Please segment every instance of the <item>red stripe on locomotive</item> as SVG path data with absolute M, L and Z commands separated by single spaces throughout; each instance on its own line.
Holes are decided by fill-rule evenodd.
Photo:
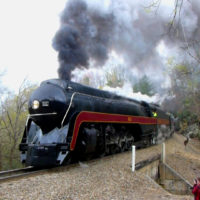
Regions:
M 70 147 L 70 150 L 74 150 L 76 143 L 80 126 L 83 122 L 93 122 L 112 123 L 116 123 L 143 124 L 147 124 L 151 125 L 156 124 L 164 124 L 168 125 L 169 124 L 169 120 L 164 119 L 160 119 L 148 117 L 140 116 L 132 116 L 116 114 L 99 113 L 93 112 L 81 111 L 76 118 L 76 122 L 75 120 L 73 135 Z

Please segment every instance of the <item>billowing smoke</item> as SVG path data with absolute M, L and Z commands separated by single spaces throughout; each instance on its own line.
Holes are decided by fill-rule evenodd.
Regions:
M 70 79 L 71 75 L 71 71 L 76 68 L 80 68 L 83 67 L 87 68 L 89 63 L 90 59 L 94 61 L 98 65 L 103 65 L 107 59 L 109 50 L 111 48 L 112 38 L 114 33 L 113 29 L 115 26 L 115 18 L 111 12 L 106 13 L 102 13 L 97 10 L 99 9 L 93 9 L 89 8 L 85 1 L 79 0 L 70 0 L 67 5 L 62 15 L 61 20 L 61 28 L 57 33 L 53 41 L 53 46 L 59 53 L 58 57 L 60 63 L 60 67 L 58 71 L 60 78 Z
M 145 101 L 149 103 L 155 102 L 155 103 L 159 101 L 160 99 L 161 98 L 157 95 L 151 96 L 151 97 L 147 95 L 143 94 L 141 94 L 141 92 L 134 93 L 132 88 L 130 84 L 131 83 L 126 83 L 121 87 L 117 87 L 115 88 L 107 86 L 103 87 L 103 91 L 104 90 L 114 93 L 118 95 L 127 97 L 133 99 L 140 101 L 141 100 Z
M 58 72 L 60 78 L 71 79 L 71 72 L 76 68 L 88 68 L 91 62 L 97 67 L 102 67 L 107 61 L 109 57 L 109 53 L 113 50 L 117 54 L 123 57 L 126 66 L 130 68 L 135 68 L 144 73 L 150 72 L 151 75 L 154 74 L 158 81 L 163 80 L 165 75 L 162 73 L 165 69 L 162 53 L 158 48 L 161 43 L 170 48 L 176 49 L 185 45 L 186 42 L 199 41 L 200 29 L 200 10 L 197 0 L 192 2 L 188 1 L 183 1 L 182 9 L 180 13 L 180 18 L 177 17 L 173 26 L 169 24 L 172 18 L 174 5 L 164 5 L 160 4 L 156 14 L 154 11 L 149 12 L 143 7 L 153 1 L 143 0 L 134 0 L 136 1 L 127 0 L 123 1 L 119 0 L 92 1 L 86 0 L 69 0 L 66 5 L 61 17 L 61 26 L 54 38 L 53 43 L 53 47 L 58 53 L 58 57 L 60 65 Z M 172 30 L 169 32 L 170 25 Z M 179 56 L 185 56 L 179 53 Z

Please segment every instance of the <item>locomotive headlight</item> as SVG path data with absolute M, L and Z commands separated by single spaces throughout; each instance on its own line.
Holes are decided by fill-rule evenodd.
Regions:
M 39 104 L 40 104 L 38 100 L 34 100 L 32 103 L 32 109 L 36 110 L 37 109 L 39 108 Z

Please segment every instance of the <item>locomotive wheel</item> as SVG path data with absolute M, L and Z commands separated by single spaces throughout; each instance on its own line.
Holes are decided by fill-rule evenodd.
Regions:
M 98 143 L 97 148 L 98 149 L 97 154 L 98 157 L 104 157 L 106 153 L 105 143 L 104 134 L 103 136 L 100 132 L 98 139 Z
M 121 138 L 119 142 L 120 152 L 124 152 L 126 149 L 126 145 L 127 147 L 126 142 L 126 137 L 122 137 L 124 138 Z
M 67 157 L 66 159 L 65 157 L 64 164 L 64 165 L 68 165 L 74 162 L 75 162 L 75 158 L 73 158 L 72 153 L 69 153 Z
M 144 141 L 144 147 L 148 147 L 151 146 L 152 142 L 152 138 L 153 137 L 149 136 L 145 138 Z
M 105 152 L 106 155 L 109 155 L 110 153 L 110 149 L 108 145 L 106 145 Z
M 101 158 L 105 157 L 106 153 L 105 152 L 100 154 L 99 153 L 98 157 Z
M 110 145 L 109 148 L 109 150 L 111 155 L 117 153 L 117 146 L 113 144 L 114 145 Z
M 132 141 L 128 141 L 126 147 L 127 150 L 131 150 L 131 149 L 133 142 Z
M 126 148 L 127 144 L 126 146 L 126 141 L 122 141 L 124 142 L 121 142 L 121 152 L 124 152 L 125 151 L 127 147 Z

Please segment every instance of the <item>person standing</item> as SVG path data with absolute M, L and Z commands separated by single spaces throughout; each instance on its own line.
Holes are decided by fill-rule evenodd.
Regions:
M 194 180 L 194 185 L 192 191 L 192 192 L 194 195 L 194 200 L 200 200 L 200 177 L 196 177 L 198 178 Z

